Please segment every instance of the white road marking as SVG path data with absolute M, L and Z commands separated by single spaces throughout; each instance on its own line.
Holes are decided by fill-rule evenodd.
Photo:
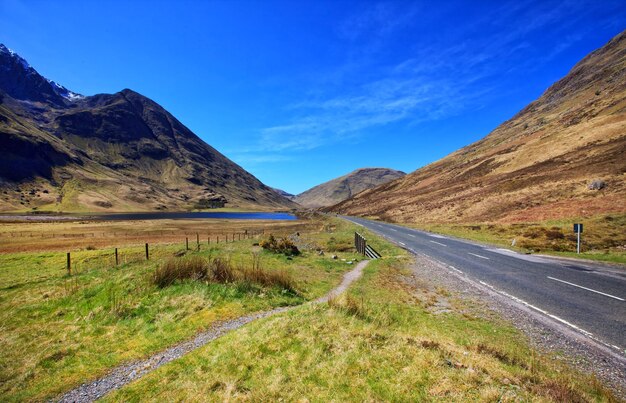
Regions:
M 400 245 L 405 246 L 406 246 L 406 244 L 402 242 L 399 242 Z
M 592 333 L 585 330 L 557 316 L 552 314 L 521 299 L 505 292 L 499 290 L 483 281 L 478 281 L 482 284 L 499 293 L 520 303 L 524 305 L 556 320 L 566 325 L 575 329 L 589 337 L 594 338 Z
M 625 299 L 609 294 L 589 288 L 579 285 L 563 280 L 555 278 L 548 276 L 549 279 L 563 283 L 576 287 L 590 291 L 596 293 L 612 298 L 622 301 L 625 301 Z
M 431 243 L 437 244 L 443 246 L 447 246 L 447 245 L 442 243 L 430 240 Z
M 455 271 L 461 274 L 462 274 L 464 273 L 460 270 L 459 270 L 452 266 L 450 266 L 448 267 Z
M 398 232 L 398 230 L 393 228 L 389 228 L 391 231 Z
M 448 239 L 444 236 L 443 236 L 435 234 L 427 233 L 426 235 L 436 238 L 443 239 Z
M 473 255 L 473 256 L 488 260 L 490 260 L 490 258 L 476 254 L 467 252 L 469 253 L 467 254 Z
M 497 289 L 484 281 L 478 280 L 479 283 L 489 288 L 493 291 L 528 307 L 560 322 L 574 329 L 589 338 L 607 347 L 617 350 L 622 354 L 626 351 L 618 346 L 607 343 L 596 337 L 592 333 L 573 324 L 561 318 L 531 304 L 523 300 L 505 292 Z M 433 258 L 422 253 L 417 254 L 429 259 Z M 442 264 L 456 270 L 453 266 L 447 265 L 439 261 Z M 472 284 L 473 281 L 469 280 Z
M 416 236 L 412 234 L 408 234 L 408 236 L 415 238 L 416 238 Z

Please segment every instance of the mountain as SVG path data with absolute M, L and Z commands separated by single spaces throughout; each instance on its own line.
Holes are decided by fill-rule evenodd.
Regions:
M 402 178 L 362 193 L 329 209 L 340 213 L 373 217 L 398 222 L 483 222 L 488 221 L 517 222 L 587 216 L 612 212 L 626 212 L 626 32 L 622 32 L 603 47 L 591 53 L 573 67 L 567 75 L 546 90 L 544 94 L 484 138 Z
M 354 196 L 358 193 L 404 176 L 404 172 L 394 170 L 385 168 L 362 168 L 340 177 L 314 187 L 296 196 L 293 200 L 304 207 L 315 208 L 333 205 Z
M 282 196 L 290 200 L 293 200 L 295 197 L 296 196 L 292 194 L 280 189 L 276 188 L 272 188 L 272 190 L 273 190 Z
M 295 204 L 277 193 L 203 141 L 157 103 L 129 89 L 113 94 L 79 95 L 43 77 L 21 57 L 0 44 L 0 190 L 0 211 L 48 210 L 55 211 L 120 211 L 179 210 L 222 206 L 270 209 L 294 208 Z

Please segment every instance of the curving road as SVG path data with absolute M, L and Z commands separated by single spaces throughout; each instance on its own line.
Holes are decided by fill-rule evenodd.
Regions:
M 626 270 L 618 267 L 592 262 L 519 254 L 510 250 L 475 243 L 386 223 L 353 217 L 342 217 L 385 237 L 413 253 L 426 255 L 444 264 L 450 268 L 528 307 L 585 335 L 626 356 Z

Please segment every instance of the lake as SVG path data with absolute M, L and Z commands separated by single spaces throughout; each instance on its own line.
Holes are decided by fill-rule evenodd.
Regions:
M 98 220 L 105 220 L 109 221 L 116 220 L 146 220 L 169 219 L 227 219 L 250 220 L 295 220 L 298 218 L 293 214 L 281 212 L 156 212 L 152 213 L 120 213 L 97 215 L 89 215 Z
M 145 212 L 147 213 L 140 212 L 136 213 L 87 214 L 64 214 L 56 215 L 48 214 L 18 215 L 0 215 L 0 222 L 9 222 L 20 221 L 35 222 L 58 221 L 93 220 L 108 221 L 139 220 L 178 219 L 224 219 L 247 220 L 297 220 L 297 217 L 293 214 L 281 212 Z

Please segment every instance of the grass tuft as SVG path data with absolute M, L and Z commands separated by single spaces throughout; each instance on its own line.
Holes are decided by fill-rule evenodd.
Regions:
M 235 267 L 229 259 L 209 256 L 207 259 L 199 256 L 192 256 L 179 258 L 170 258 L 155 271 L 153 278 L 153 283 L 160 288 L 168 287 L 178 281 L 190 280 L 195 281 L 205 281 L 218 284 L 225 284 L 238 282 L 255 284 L 264 287 L 278 287 L 293 293 L 297 293 L 295 282 L 289 273 L 284 270 L 266 270 L 261 268 L 259 260 L 255 258 L 252 267 Z
M 153 279 L 153 283 L 160 288 L 164 288 L 171 285 L 178 280 L 187 280 L 185 279 L 198 280 L 204 279 L 207 277 L 209 266 L 209 261 L 198 256 L 190 256 L 192 257 L 180 258 L 170 258 L 155 271 Z

